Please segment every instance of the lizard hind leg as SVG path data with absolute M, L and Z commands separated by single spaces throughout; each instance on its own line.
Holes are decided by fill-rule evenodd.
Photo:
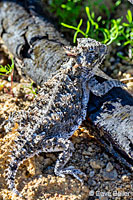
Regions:
M 64 138 L 60 138 L 58 141 L 58 145 L 62 146 L 64 150 L 63 151 L 63 152 L 59 154 L 58 161 L 57 159 L 56 164 L 54 170 L 54 171 L 57 176 L 65 177 L 66 174 L 72 175 L 73 176 L 82 183 L 83 183 L 83 179 L 80 178 L 80 176 L 84 177 L 85 179 L 86 175 L 78 169 L 76 169 L 72 166 L 71 166 L 64 168 L 64 167 L 67 163 L 72 155 L 73 151 L 74 151 L 74 147 L 71 141 L 67 140 L 69 139 L 65 140 Z

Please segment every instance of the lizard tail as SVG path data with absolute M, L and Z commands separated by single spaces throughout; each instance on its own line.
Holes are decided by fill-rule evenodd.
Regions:
M 16 147 L 11 151 L 11 156 L 10 154 L 11 160 L 8 166 L 9 167 L 5 170 L 5 174 L 7 182 L 9 189 L 13 191 L 13 193 L 18 195 L 19 197 L 23 197 L 22 196 L 18 190 L 16 189 L 15 184 L 15 179 L 17 171 L 20 165 L 21 164 L 26 160 L 29 158 L 33 157 L 34 155 L 39 153 L 40 151 L 41 150 L 36 147 L 35 143 L 39 142 L 39 139 L 42 139 L 43 136 L 44 138 L 43 134 L 40 136 L 39 136 L 35 134 L 34 138 L 34 141 L 30 140 L 28 142 L 27 138 L 23 137 L 18 137 L 18 139 L 14 142 L 16 143 Z M 33 143 L 35 144 L 32 144 Z
M 11 156 L 13 157 L 11 157 L 12 159 L 9 165 L 8 166 L 8 167 L 5 171 L 6 180 L 9 188 L 13 193 L 14 196 L 15 194 L 22 198 L 22 196 L 18 190 L 16 189 L 15 184 L 15 178 L 18 168 L 21 163 L 22 162 L 18 162 L 15 157 Z

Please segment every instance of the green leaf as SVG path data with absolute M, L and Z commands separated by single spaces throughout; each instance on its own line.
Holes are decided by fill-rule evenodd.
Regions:
M 91 15 L 92 19 L 96 18 L 95 17 L 95 13 L 93 11 Z
M 130 24 L 131 22 L 132 24 L 132 15 L 131 10 L 128 10 L 127 13 L 126 17 Z
M 117 56 L 120 57 L 122 59 L 129 61 L 128 60 L 128 58 L 124 56 L 122 56 L 118 51 Z
M 122 18 L 118 18 L 116 21 L 118 25 L 119 25 L 122 20 L 123 16 Z
M 61 23 L 62 26 L 72 29 L 77 30 L 77 27 L 72 26 L 64 23 Z
M 87 35 L 89 33 L 90 29 L 90 23 L 87 19 L 87 25 L 85 34 Z
M 62 26 L 72 29 L 76 30 L 76 31 L 73 38 L 73 42 L 76 43 L 76 39 L 79 32 L 80 33 L 85 37 L 86 37 L 86 33 L 83 32 L 80 28 L 82 24 L 83 20 L 81 18 L 80 21 L 77 27 L 72 26 L 64 23 L 61 23 Z
M 102 16 L 99 16 L 97 19 L 97 23 L 98 21 L 99 23 L 102 18 Z
M 129 27 L 129 24 L 128 24 L 124 22 L 125 23 L 122 23 L 123 26 L 128 27 Z
M 77 36 L 79 32 L 80 31 L 76 31 L 73 38 L 73 43 L 76 43 Z
M 85 7 L 86 12 L 89 20 L 91 21 L 92 20 L 91 17 L 89 7 Z
M 79 29 L 82 24 L 83 20 L 81 18 L 80 21 L 77 27 Z
M 0 75 L 5 75 L 3 76 L 10 74 L 12 71 L 14 67 L 14 61 L 12 57 L 11 59 L 12 63 L 11 66 L 8 64 L 5 66 L 0 65 Z
M 121 4 L 121 0 L 117 0 L 119 1 L 116 1 L 115 5 L 118 6 Z
M 110 38 L 110 34 L 109 31 L 105 28 L 99 28 L 98 30 L 102 32 L 104 36 L 104 40 L 101 42 L 105 44 L 109 41 Z
M 6 66 L 2 67 L 4 66 L 0 65 L 0 72 L 5 73 L 7 72 Z
M 92 18 L 90 12 L 89 7 L 84 8 L 86 9 L 86 13 L 88 17 L 89 20 L 93 26 L 95 26 L 96 29 L 100 28 L 99 27 L 98 23 L 97 23 L 93 20 L 94 14 L 94 12 L 92 12 Z
M 131 43 L 130 39 L 129 41 L 124 42 L 123 46 L 127 46 L 125 45 L 131 44 Z

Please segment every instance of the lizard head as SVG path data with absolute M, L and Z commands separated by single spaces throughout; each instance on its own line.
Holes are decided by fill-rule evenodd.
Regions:
M 102 62 L 105 57 L 105 56 L 107 53 L 107 46 L 93 39 L 89 38 L 78 38 L 77 40 L 78 44 L 76 48 L 75 47 L 76 57 L 77 64 L 84 66 L 86 66 L 91 69 L 95 68 L 93 67 L 98 67 Z

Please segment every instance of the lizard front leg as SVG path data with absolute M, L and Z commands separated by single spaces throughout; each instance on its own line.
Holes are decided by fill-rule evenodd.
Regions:
M 111 79 L 113 80 L 108 80 L 101 83 L 98 82 L 94 76 L 93 76 L 89 79 L 88 84 L 88 86 L 92 93 L 97 96 L 102 96 L 108 93 L 112 88 L 117 87 L 122 87 L 120 88 L 126 87 L 126 85 L 117 80 Z
M 48 140 L 47 140 L 43 146 L 43 151 L 46 152 L 54 152 L 63 151 L 63 152 L 59 154 L 58 160 L 56 162 L 54 170 L 55 174 L 62 177 L 65 177 L 66 174 L 72 175 L 73 176 L 82 183 L 83 183 L 83 180 L 79 176 L 86 177 L 86 175 L 78 169 L 76 169 L 72 166 L 65 168 L 64 167 L 69 160 L 72 155 L 73 151 L 74 151 L 74 147 L 71 141 L 67 139 L 62 138 L 56 139 L 58 138 L 53 138 Z

